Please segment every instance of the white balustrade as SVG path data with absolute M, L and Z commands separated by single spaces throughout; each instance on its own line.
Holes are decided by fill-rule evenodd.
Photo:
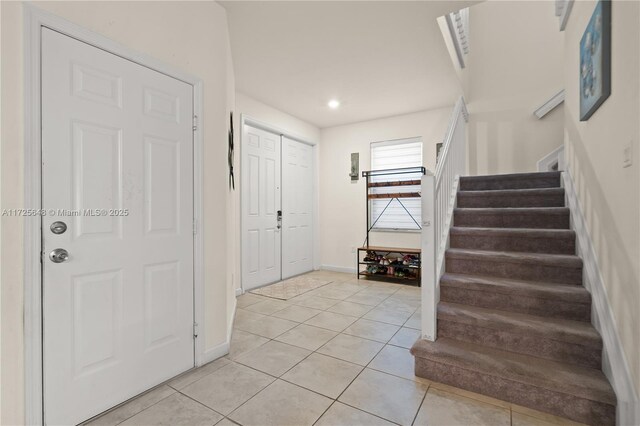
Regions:
M 467 136 L 466 131 L 468 119 L 468 114 L 464 100 L 461 96 L 455 105 L 436 167 L 435 174 L 429 172 L 422 179 L 422 283 L 422 337 L 434 342 L 437 336 L 436 314 L 439 297 L 439 280 L 444 271 L 445 254 L 449 243 L 449 232 L 453 219 L 453 213 L 460 176 L 466 175 L 467 169 Z

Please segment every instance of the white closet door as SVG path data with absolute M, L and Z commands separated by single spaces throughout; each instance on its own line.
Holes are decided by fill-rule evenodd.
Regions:
M 282 271 L 283 279 L 311 271 L 313 266 L 313 148 L 309 145 L 282 136 L 282 155 L 283 159 L 282 178 L 283 228 L 283 254 Z
M 242 270 L 243 289 L 248 290 L 281 280 L 281 232 L 277 214 L 281 211 L 281 167 L 280 136 L 245 124 L 243 131 L 242 154 Z
M 42 28 L 42 201 L 44 209 L 65 210 L 71 214 L 48 215 L 42 219 L 43 249 L 44 409 L 47 424 L 77 424 L 194 366 L 193 317 L 193 255 L 192 86 L 51 30 Z M 56 221 L 65 222 L 67 229 L 61 233 L 51 226 Z M 69 256 L 48 257 L 56 249 L 65 249 Z

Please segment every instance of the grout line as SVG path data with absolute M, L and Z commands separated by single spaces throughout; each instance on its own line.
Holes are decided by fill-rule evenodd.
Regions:
M 184 393 L 180 391 L 175 392 L 178 393 L 204 407 L 209 410 L 213 411 L 213 412 L 225 417 L 223 413 L 218 412 L 212 408 L 201 402 Z M 222 420 L 221 418 L 220 422 Z
M 430 387 L 430 384 L 428 384 L 426 389 L 420 404 L 419 403 L 418 409 L 415 414 L 413 420 L 411 424 L 413 426 L 417 426 L 419 425 L 415 425 L 415 423 L 422 407 L 424 403 Z

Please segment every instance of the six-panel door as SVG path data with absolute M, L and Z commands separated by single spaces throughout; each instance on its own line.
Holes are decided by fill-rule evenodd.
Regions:
M 247 290 L 281 280 L 281 229 L 278 219 L 278 213 L 281 209 L 281 169 L 280 136 L 245 124 L 243 131 L 242 159 L 242 280 L 244 289 Z
M 193 158 L 193 86 L 51 30 L 42 28 L 42 203 L 48 213 L 42 220 L 43 244 L 44 386 L 45 417 L 48 424 L 76 424 L 194 366 L 193 325 Z M 48 254 L 59 247 L 69 253 L 68 260 L 54 264 Z M 57 235 L 49 229 L 54 221 L 64 221 L 68 229 Z

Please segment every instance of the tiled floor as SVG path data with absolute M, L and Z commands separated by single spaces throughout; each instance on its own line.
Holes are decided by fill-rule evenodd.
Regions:
M 569 421 L 480 395 L 415 377 L 413 373 L 413 359 L 408 350 L 420 334 L 420 292 L 418 288 L 370 281 L 356 281 L 352 275 L 317 270 L 314 275 L 334 282 L 288 301 L 282 301 L 249 294 L 239 297 L 230 352 L 228 356 L 184 374 L 91 422 L 97 425 L 214 425 L 281 426 L 432 425 L 568 425 Z

